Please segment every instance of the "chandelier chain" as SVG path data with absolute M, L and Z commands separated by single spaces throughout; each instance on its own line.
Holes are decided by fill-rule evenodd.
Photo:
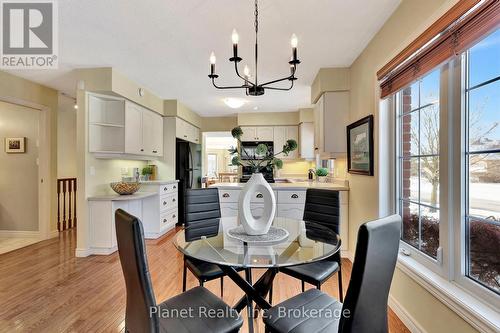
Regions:
M 255 30 L 257 34 L 258 30 L 258 13 L 259 15 L 258 8 L 258 0 L 255 0 Z

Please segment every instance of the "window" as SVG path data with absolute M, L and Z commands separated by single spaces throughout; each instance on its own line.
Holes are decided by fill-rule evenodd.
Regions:
M 438 69 L 399 92 L 397 109 L 399 129 L 399 167 L 401 178 L 399 184 L 399 210 L 403 218 L 402 240 L 420 251 L 433 258 L 437 258 L 439 243 L 439 233 L 440 213 L 439 202 L 440 180 L 439 174 L 440 118 L 439 92 L 440 88 L 440 70 Z
M 396 122 L 396 191 L 395 196 L 396 208 L 403 219 L 401 241 L 406 253 L 444 277 L 453 281 L 491 304 L 500 304 L 500 49 L 500 28 L 464 52 L 461 57 L 457 57 L 395 93 L 392 97 Z
M 465 57 L 465 114 L 465 186 L 466 191 L 465 200 L 465 216 L 466 274 L 469 278 L 500 294 L 500 29 L 492 34 L 466 52 Z
M 207 157 L 207 176 L 212 177 L 217 177 L 218 168 L 217 163 L 217 155 L 215 154 L 208 154 Z

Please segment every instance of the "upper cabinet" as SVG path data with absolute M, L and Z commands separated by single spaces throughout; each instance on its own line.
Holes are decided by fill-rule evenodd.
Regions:
M 248 126 L 241 126 L 242 132 L 243 130 L 243 134 L 241 137 L 241 141 L 245 142 L 246 141 L 273 141 L 274 139 L 274 131 L 273 127 L 261 126 L 254 127 Z
M 299 144 L 299 150 L 300 158 L 311 160 L 315 158 L 314 149 L 314 122 L 302 122 L 299 126 L 299 134 L 300 132 L 299 139 L 300 137 Z
M 105 157 L 114 157 L 108 154 L 118 154 L 133 155 L 139 158 L 144 157 L 163 156 L 163 117 L 157 113 L 122 98 L 95 94 L 88 94 L 88 100 L 89 122 L 89 151 L 94 153 L 107 154 Z
M 319 99 L 315 105 L 314 110 L 314 145 L 316 153 L 346 154 L 347 150 L 347 140 L 346 127 L 348 124 L 349 100 L 349 92 L 341 91 L 339 92 L 325 92 Z
M 299 140 L 299 131 L 298 126 L 274 126 L 274 152 L 277 153 L 281 152 L 283 147 L 288 139 L 292 139 L 298 142 Z M 282 159 L 298 159 L 298 151 L 296 150 L 289 153 L 288 157 L 283 154 L 279 156 Z
M 199 128 L 187 122 L 180 118 L 176 117 L 175 120 L 176 133 L 176 137 L 193 143 L 199 144 L 200 142 L 200 132 Z

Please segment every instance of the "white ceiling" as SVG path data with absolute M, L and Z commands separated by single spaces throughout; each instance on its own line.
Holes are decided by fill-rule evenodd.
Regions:
M 223 104 L 223 97 L 243 97 L 249 102 L 237 112 L 255 112 L 253 107 L 258 107 L 259 112 L 272 112 L 293 111 L 310 105 L 310 86 L 319 67 L 349 67 L 355 59 L 399 4 L 401 0 L 316 0 L 312 1 L 296 0 L 260 0 L 259 5 L 260 9 L 259 40 L 259 80 L 269 80 L 288 75 L 289 71 L 288 61 L 291 55 L 290 36 L 295 32 L 299 39 L 298 55 L 302 63 L 298 68 L 296 85 L 291 92 L 267 91 L 262 97 L 245 97 L 243 91 L 223 91 L 215 89 L 208 78 L 210 52 L 215 50 L 220 84 L 241 84 L 235 77 L 233 66 L 227 60 L 232 54 L 231 33 L 235 27 L 240 35 L 239 51 L 244 60 L 242 65 L 248 64 L 253 74 L 254 66 L 252 61 L 254 33 L 253 0 L 84 0 L 59 0 L 59 70 L 12 71 L 17 75 L 39 82 L 74 95 L 75 81 L 72 70 L 76 68 L 112 66 L 118 71 L 165 99 L 178 99 L 202 116 L 230 115 L 236 112 Z

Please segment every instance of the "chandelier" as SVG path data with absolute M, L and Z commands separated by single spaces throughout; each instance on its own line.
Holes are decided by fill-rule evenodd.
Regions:
M 292 52 L 291 60 L 288 62 L 290 66 L 290 75 L 282 78 L 263 83 L 259 83 L 258 78 L 258 0 L 255 0 L 255 68 L 255 75 L 252 81 L 249 68 L 246 64 L 243 70 L 243 76 L 239 73 L 238 65 L 243 59 L 238 56 L 238 48 L 239 36 L 236 30 L 234 28 L 232 33 L 233 51 L 233 55 L 228 61 L 233 62 L 236 74 L 243 82 L 243 84 L 239 86 L 219 86 L 215 83 L 215 79 L 219 77 L 215 72 L 216 58 L 214 52 L 211 53 L 210 58 L 210 73 L 208 76 L 212 81 L 215 88 L 220 89 L 245 89 L 246 95 L 257 96 L 264 95 L 265 89 L 287 91 L 293 89 L 294 81 L 298 79 L 295 76 L 297 65 L 301 63 L 297 56 L 297 48 L 298 40 L 296 35 L 292 34 L 291 40 Z M 289 87 L 276 87 L 272 85 L 284 81 L 289 81 Z

